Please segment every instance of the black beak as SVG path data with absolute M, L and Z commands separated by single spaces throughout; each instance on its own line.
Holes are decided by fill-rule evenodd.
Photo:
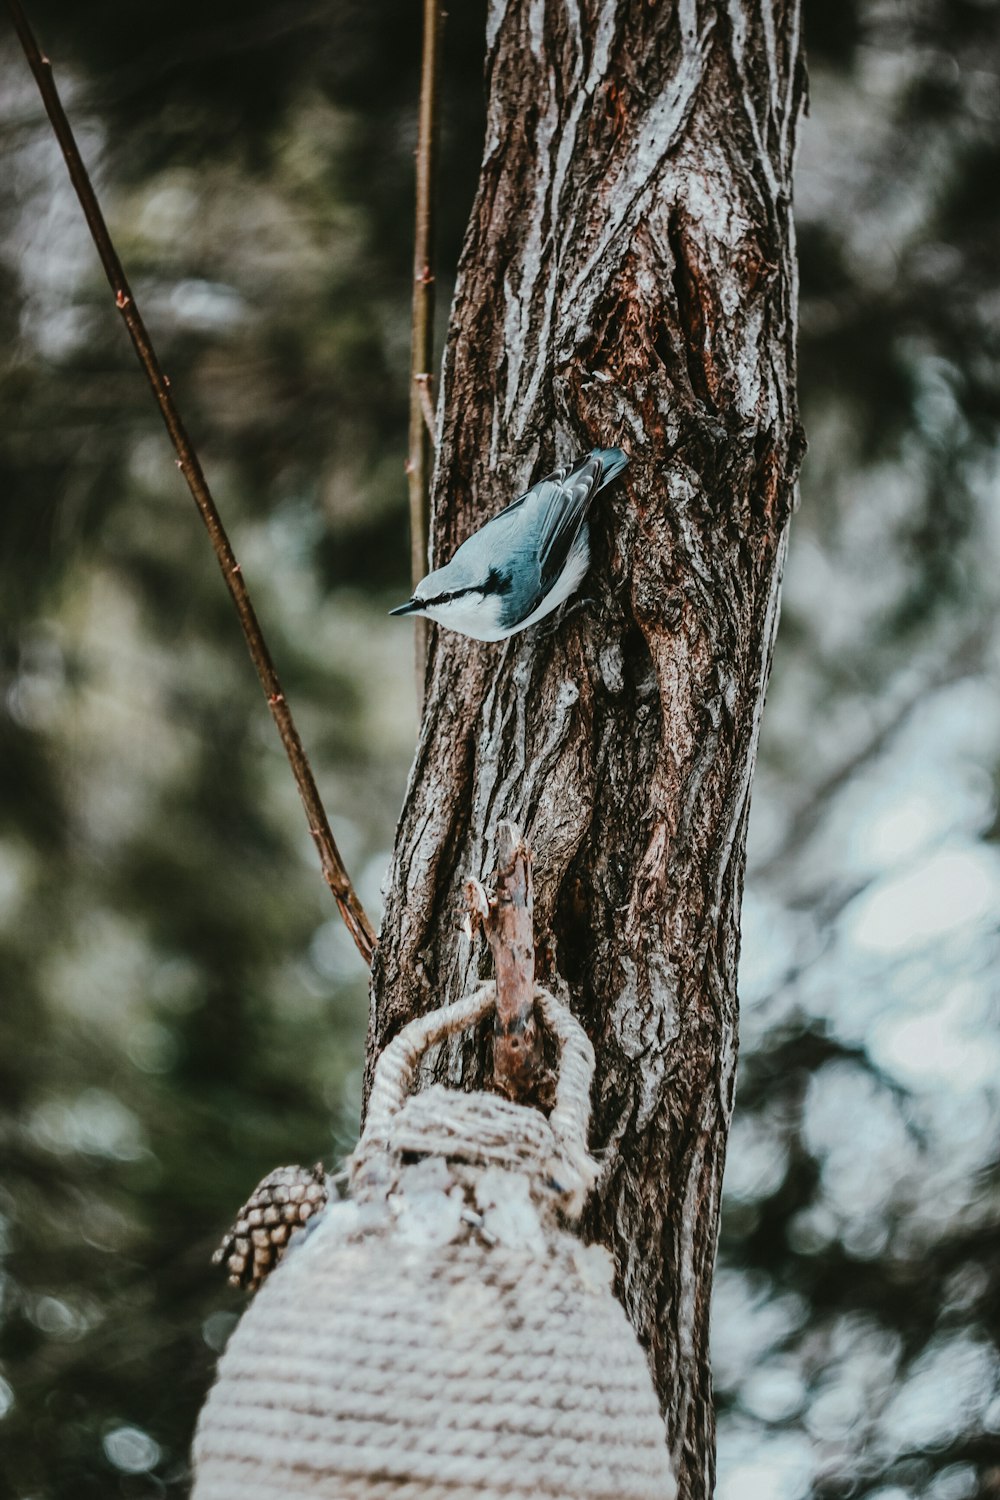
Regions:
M 393 609 L 388 612 L 390 616 L 400 616 L 409 614 L 421 608 L 420 600 L 412 599 L 402 605 Z

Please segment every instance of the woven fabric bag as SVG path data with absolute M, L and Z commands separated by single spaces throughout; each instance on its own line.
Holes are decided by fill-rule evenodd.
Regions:
M 551 994 L 537 990 L 536 1003 L 561 1055 L 551 1116 L 492 1095 L 433 1086 L 411 1094 L 423 1052 L 490 1013 L 496 993 L 490 984 L 464 1000 L 412 1023 L 386 1048 L 378 1063 L 364 1134 L 350 1163 L 351 1197 L 328 1208 L 298 1237 L 242 1318 L 222 1359 L 196 1433 L 194 1500 L 389 1500 L 538 1500 L 673 1500 L 676 1491 L 648 1363 L 612 1290 L 612 1260 L 601 1247 L 585 1247 L 567 1226 L 580 1212 L 596 1171 L 586 1148 L 593 1052 L 583 1029 Z

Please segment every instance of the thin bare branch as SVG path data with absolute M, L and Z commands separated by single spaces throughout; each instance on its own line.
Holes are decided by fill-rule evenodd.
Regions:
M 433 429 L 433 411 L 428 424 L 427 411 L 430 407 L 429 378 L 433 352 L 434 281 L 432 268 L 433 234 L 433 190 L 436 161 L 438 98 L 438 68 L 443 17 L 439 0 L 423 0 L 423 39 L 416 175 L 414 278 L 411 335 L 411 368 L 408 473 L 411 546 L 411 570 L 414 589 L 428 570 L 428 515 L 432 444 L 428 429 Z M 422 711 L 427 642 L 427 621 L 416 619 L 416 676 L 418 711 Z
M 197 457 L 171 395 L 169 381 L 163 371 L 119 259 L 59 95 L 49 59 L 41 53 L 19 0 L 7 0 L 7 8 L 37 83 L 118 308 L 155 397 L 178 458 L 178 464 L 204 522 L 290 764 L 305 810 L 309 829 L 319 854 L 322 872 L 364 962 L 370 966 L 375 947 L 375 933 L 354 890 L 335 841 L 312 772 L 237 561 Z

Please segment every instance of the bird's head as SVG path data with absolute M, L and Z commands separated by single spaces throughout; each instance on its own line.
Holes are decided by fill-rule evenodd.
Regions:
M 509 586 L 495 568 L 476 568 L 457 555 L 448 564 L 429 573 L 418 585 L 409 601 L 390 611 L 391 616 L 416 615 L 428 618 L 445 627 L 479 640 L 497 640 L 505 633 L 501 627 L 501 605 Z

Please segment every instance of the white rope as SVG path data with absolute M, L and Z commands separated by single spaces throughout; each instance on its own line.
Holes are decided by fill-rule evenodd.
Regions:
M 536 986 L 535 997 L 547 1026 L 559 1042 L 561 1055 L 556 1090 L 556 1103 L 549 1117 L 550 1126 L 562 1144 L 570 1162 L 585 1180 L 587 1188 L 592 1186 L 596 1173 L 588 1148 L 590 1112 L 590 1093 L 595 1065 L 595 1056 L 589 1037 L 566 1006 L 547 990 Z
M 433 1011 L 408 1023 L 398 1035 L 384 1048 L 377 1061 L 362 1140 L 373 1144 L 387 1142 L 391 1121 L 401 1108 L 416 1076 L 419 1063 L 425 1052 L 451 1035 L 479 1022 L 495 1005 L 495 985 L 489 982 L 461 1000 Z

